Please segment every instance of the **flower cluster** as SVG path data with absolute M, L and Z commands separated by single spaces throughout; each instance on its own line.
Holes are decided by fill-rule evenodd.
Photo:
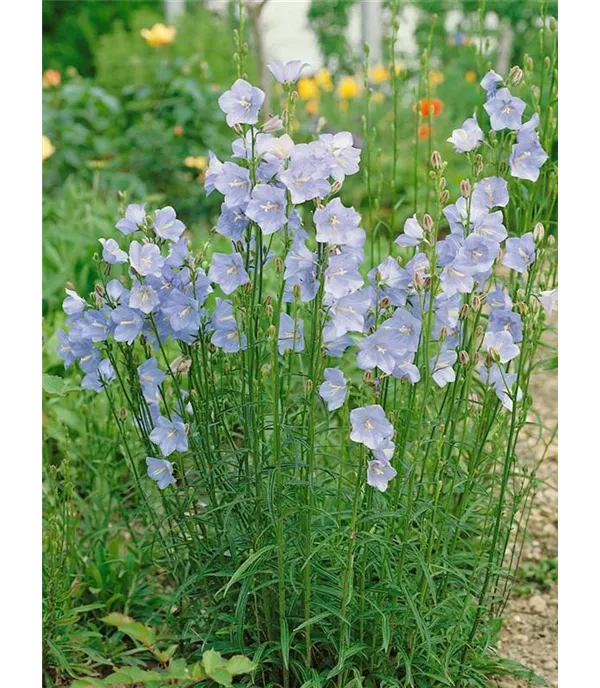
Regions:
M 509 411 L 522 397 L 514 367 L 523 335 L 523 322 L 508 293 L 494 277 L 497 263 L 519 274 L 530 270 L 538 254 L 533 233 L 508 238 L 503 211 L 509 203 L 509 185 L 503 176 L 489 176 L 461 184 L 461 196 L 442 210 L 450 231 L 441 239 L 430 215 L 409 217 L 395 243 L 400 256 L 389 255 L 369 270 L 364 270 L 366 233 L 357 210 L 344 204 L 338 195 L 346 177 L 358 173 L 361 154 L 349 132 L 323 134 L 310 143 L 295 143 L 288 132 L 276 135 L 282 124 L 278 116 L 258 125 L 265 93 L 240 78 L 219 99 L 219 105 L 236 134 L 230 160 L 222 162 L 211 151 L 204 181 L 207 194 L 217 192 L 224 196 L 215 231 L 229 243 L 229 252 L 213 252 L 208 266 L 189 252 L 184 225 L 170 206 L 149 213 L 144 205 L 130 204 L 115 227 L 130 241 L 126 247 L 113 238 L 100 239 L 105 275 L 120 264 L 128 268 L 128 286 L 115 278 L 105 282 L 90 304 L 69 288 L 63 305 L 70 331 L 59 333 L 59 352 L 68 367 L 77 360 L 84 373 L 83 388 L 107 391 L 116 378 L 116 357 L 124 353 L 143 399 L 136 421 L 163 458 L 147 457 L 148 475 L 163 489 L 176 482 L 170 456 L 189 452 L 188 439 L 199 429 L 187 399 L 191 390 L 177 382 L 175 410 L 169 409 L 164 384 L 166 377 L 152 351 L 160 351 L 172 377 L 188 367 L 196 347 L 208 345 L 225 357 L 250 352 L 249 342 L 272 341 L 278 355 L 292 357 L 306 351 L 305 330 L 326 358 L 341 359 L 338 367 L 315 368 L 319 395 L 331 413 L 350 406 L 351 440 L 371 450 L 366 483 L 383 492 L 397 473 L 393 466 L 395 428 L 385 408 L 354 384 L 348 371 L 359 370 L 373 387 L 376 400 L 383 383 L 392 380 L 408 385 L 431 381 L 441 389 L 456 382 L 456 365 L 468 363 L 464 316 L 471 307 L 488 326 L 475 331 L 476 369 L 481 382 Z M 501 86 L 502 79 L 491 72 L 481 81 L 489 96 L 485 105 L 493 131 L 511 130 L 517 137 L 509 160 L 512 176 L 535 180 L 546 157 L 536 134 L 537 115 L 521 125 L 525 103 Z M 270 326 L 264 327 L 247 308 L 256 306 L 255 295 L 269 265 L 280 282 L 279 295 L 269 294 L 265 310 Z M 449 138 L 458 152 L 472 152 L 486 138 L 474 116 Z M 290 90 L 304 63 L 270 64 L 270 72 Z M 164 349 L 171 342 L 177 343 L 188 361 L 168 362 Z M 138 342 L 145 360 L 132 368 L 130 352 Z M 551 308 L 555 297 L 549 292 L 539 297 Z M 433 169 L 444 169 L 440 157 Z

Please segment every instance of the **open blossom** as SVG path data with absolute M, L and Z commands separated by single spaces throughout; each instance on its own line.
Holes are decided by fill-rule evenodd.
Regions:
M 347 382 L 342 371 L 337 368 L 325 368 L 324 373 L 324 381 L 319 388 L 319 395 L 326 401 L 329 412 L 338 409 L 344 404 L 347 393 Z
M 387 374 L 391 374 L 396 367 L 399 356 L 404 353 L 404 349 L 392 330 L 380 328 L 376 332 L 361 340 L 356 360 L 358 367 L 364 370 L 370 370 L 376 368 Z
M 490 269 L 498 256 L 499 250 L 499 244 L 492 239 L 479 234 L 473 233 L 466 238 L 460 248 L 458 254 L 458 260 L 464 261 L 464 264 L 477 273 L 481 273 Z
M 200 314 L 198 301 L 191 296 L 184 293 L 175 288 L 161 307 L 163 314 L 169 318 L 169 324 L 176 333 L 183 332 L 193 335 L 197 333 L 200 325 Z
M 177 32 L 175 26 L 167 26 L 162 23 L 155 23 L 150 30 L 145 28 L 141 29 L 140 34 L 148 44 L 153 47 L 163 47 L 173 42 Z
M 521 125 L 521 119 L 526 106 L 525 102 L 516 96 L 513 96 L 507 88 L 501 88 L 484 104 L 484 108 L 490 117 L 490 123 L 493 130 L 498 131 L 505 129 L 518 130 Z
M 175 210 L 170 205 L 155 211 L 154 230 L 159 237 L 172 241 L 177 241 L 185 229 L 185 225 L 181 220 L 177 219 Z
M 340 254 L 330 256 L 328 267 L 325 274 L 325 291 L 335 298 L 341 298 L 357 290 L 364 284 L 364 280 L 357 267 L 357 261 L 350 255 Z
M 179 417 L 175 415 L 174 420 L 170 420 L 162 416 L 158 417 L 155 427 L 149 435 L 151 441 L 155 444 L 159 446 L 164 456 L 168 456 L 175 451 L 186 451 L 188 448 L 188 443 L 186 427 Z
M 144 224 L 146 219 L 145 208 L 145 204 L 130 204 L 126 209 L 124 218 L 120 219 L 115 226 L 121 232 L 126 235 L 130 234 L 138 230 L 140 226 Z
M 361 217 L 354 208 L 344 206 L 339 198 L 335 198 L 324 207 L 316 209 L 313 216 L 316 228 L 316 241 L 337 245 L 355 245 L 361 240 L 363 232 L 359 227 Z
M 360 149 L 353 146 L 353 135 L 349 132 L 340 132 L 336 134 L 322 134 L 319 138 L 319 142 L 324 148 L 327 154 L 326 161 L 329 167 L 329 172 L 334 179 L 339 182 L 343 182 L 346 176 L 353 175 L 359 171 L 360 157 Z
M 383 493 L 387 490 L 389 482 L 396 477 L 397 472 L 389 463 L 389 462 L 378 459 L 374 459 L 368 463 L 367 476 L 367 484 Z
M 494 176 L 485 178 L 474 184 L 471 202 L 473 208 L 490 210 L 496 206 L 505 207 L 509 201 L 508 186 L 506 180 L 500 177 Z
M 529 232 L 520 237 L 511 237 L 506 240 L 505 251 L 504 257 L 502 263 L 506 266 L 522 274 L 534 261 L 536 256 L 533 234 Z
M 433 379 L 439 387 L 443 388 L 449 383 L 454 382 L 456 375 L 452 366 L 456 363 L 458 357 L 456 351 L 451 350 L 441 351 L 438 357 L 432 357 L 430 360 L 430 369 Z
M 457 153 L 464 153 L 472 151 L 478 147 L 484 139 L 484 133 L 478 124 L 475 116 L 466 120 L 460 128 L 453 130 L 451 137 L 446 140 L 453 144 Z
M 294 142 L 287 133 L 279 137 L 272 136 L 263 138 L 257 137 L 257 142 L 256 149 L 257 154 L 262 156 L 267 162 L 282 161 L 289 158 L 294 148 Z
M 129 262 L 139 275 L 144 276 L 152 275 L 159 276 L 165 260 L 161 254 L 158 246 L 151 243 L 140 244 L 137 240 L 130 243 L 129 252 Z
M 228 254 L 214 253 L 212 257 L 211 266 L 208 273 L 208 278 L 213 282 L 218 284 L 225 294 L 229 294 L 242 285 L 248 283 L 250 279 L 248 274 L 244 268 L 242 255 L 236 253 Z
M 403 308 L 398 308 L 391 317 L 384 321 L 381 325 L 381 329 L 388 331 L 392 334 L 397 346 L 400 351 L 417 351 L 421 330 L 421 321 L 416 317 Z
M 302 319 L 295 319 L 285 313 L 281 313 L 278 337 L 278 351 L 282 356 L 286 350 L 292 350 L 298 353 L 302 352 L 304 349 L 303 323 Z
M 128 257 L 126 251 L 122 250 L 116 240 L 110 238 L 108 239 L 99 239 L 99 241 L 103 247 L 102 256 L 106 263 L 111 264 L 127 263 Z
M 292 60 L 294 61 L 282 62 L 272 62 L 266 65 L 267 67 L 275 79 L 282 84 L 287 84 L 294 83 L 299 79 L 302 69 L 308 64 L 298 60 Z
M 245 213 L 245 206 L 233 207 L 229 207 L 224 202 L 221 206 L 221 213 L 217 221 L 216 229 L 218 233 L 235 241 L 242 241 L 250 220 Z
M 424 230 L 420 225 L 415 214 L 414 216 L 406 220 L 403 229 L 403 233 L 398 236 L 395 242 L 398 246 L 405 247 L 417 246 L 424 238 Z
M 73 290 L 65 288 L 65 291 L 67 295 L 62 304 L 63 311 L 70 316 L 78 314 L 83 312 L 87 306 L 86 301 Z
M 160 301 L 157 292 L 148 284 L 142 284 L 136 280 L 133 285 L 129 297 L 129 307 L 140 310 L 144 313 L 149 314 L 159 305 Z
M 494 332 L 488 331 L 485 335 L 483 342 L 483 346 L 490 354 L 494 361 L 504 364 L 517 357 L 520 351 L 518 346 L 514 343 L 510 332 L 503 330 L 504 331 Z
M 173 463 L 165 459 L 160 459 L 153 457 L 146 457 L 147 475 L 156 482 L 160 490 L 163 490 L 170 485 L 176 483 L 176 480 L 173 475 Z
M 328 196 L 330 189 L 330 185 L 326 178 L 327 174 L 323 165 L 315 165 L 315 161 L 307 157 L 291 161 L 287 169 L 278 177 L 290 192 L 292 202 L 296 205 L 315 198 Z
M 134 309 L 124 306 L 118 306 L 112 313 L 112 319 L 116 326 L 114 333 L 114 337 L 116 341 L 131 344 L 142 331 L 143 327 L 143 320 L 139 313 Z
M 535 182 L 539 177 L 540 169 L 549 157 L 541 146 L 537 139 L 528 139 L 523 142 L 519 142 L 513 146 L 512 152 L 509 161 L 512 176 L 517 178 L 524 179 Z
M 147 401 L 157 398 L 159 387 L 163 382 L 166 376 L 164 372 L 159 367 L 155 358 L 151 357 L 137 368 L 137 372 L 144 397 Z
M 336 338 L 344 335 L 349 332 L 363 332 L 365 325 L 365 316 L 371 305 L 371 299 L 368 293 L 361 289 L 333 301 L 330 306 L 329 312 L 332 317 L 330 325 Z
M 95 391 L 100 392 L 115 379 L 115 371 L 111 361 L 107 357 L 98 364 L 96 368 L 87 373 L 82 380 L 82 388 Z
M 547 315 L 549 315 L 553 312 L 558 310 L 558 288 L 556 288 L 551 290 L 541 291 L 538 296 L 538 298 Z
M 488 325 L 488 331 L 495 332 L 506 331 L 510 333 L 515 344 L 522 341 L 523 333 L 523 326 L 522 319 L 519 313 L 513 311 L 509 308 L 495 308 L 490 313 Z
M 363 444 L 372 450 L 375 450 L 392 438 L 394 433 L 394 428 L 386 416 L 385 412 L 381 406 L 377 404 L 373 404 L 351 410 L 350 419 L 352 427 L 350 437 L 352 441 Z
M 221 95 L 218 101 L 220 109 L 226 114 L 226 118 L 227 124 L 231 127 L 237 124 L 256 124 L 258 121 L 258 114 L 265 98 L 265 94 L 261 89 L 254 87 L 246 81 L 238 78 L 230 89 Z
M 209 195 L 216 189 L 215 182 L 221 173 L 223 168 L 223 164 L 216 156 L 213 152 L 209 150 L 208 155 L 209 159 L 208 168 L 205 174 L 204 181 L 204 187 L 207 195 Z
M 486 74 L 482 79 L 480 83 L 481 87 L 486 90 L 486 94 L 488 99 L 492 97 L 496 92 L 503 81 L 503 78 L 493 70 L 489 70 Z
M 389 255 L 378 267 L 369 273 L 369 278 L 375 283 L 377 290 L 377 298 L 384 297 L 389 299 L 391 304 L 398 307 L 402 306 L 406 303 L 407 293 L 410 282 L 410 278 L 406 270 L 400 267 L 397 260 Z
M 267 184 L 259 184 L 253 189 L 251 199 L 245 211 L 246 215 L 252 220 L 257 223 L 265 235 L 270 235 L 282 228 L 286 222 L 286 195 L 283 189 Z
M 250 175 L 249 170 L 231 162 L 225 162 L 221 171 L 214 181 L 214 185 L 217 190 L 225 196 L 225 204 L 229 207 L 233 207 L 245 205 L 250 201 Z

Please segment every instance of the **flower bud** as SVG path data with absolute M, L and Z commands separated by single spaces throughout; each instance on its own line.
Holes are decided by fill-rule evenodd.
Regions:
M 433 229 L 434 223 L 433 219 L 429 214 L 425 214 L 423 217 L 423 226 L 427 231 L 431 231 Z
M 516 304 L 516 305 L 517 310 L 522 314 L 520 315 L 526 316 L 529 310 L 528 306 L 525 302 L 521 301 Z
M 461 350 L 458 354 L 458 358 L 461 365 L 466 366 L 469 362 L 469 355 L 467 351 L 463 350 Z
M 96 293 L 98 296 L 103 297 L 105 293 L 105 290 L 103 286 L 104 285 L 96 284 L 94 288 Z
M 480 306 L 481 308 L 482 301 L 481 297 L 477 295 L 474 295 L 472 301 L 472 306 L 474 310 L 479 310 Z
M 293 294 L 295 299 L 299 299 L 301 294 L 301 288 L 299 284 L 295 284 L 293 287 Z
M 557 22 L 555 17 L 554 16 L 550 16 L 548 23 L 551 31 L 554 32 L 557 30 Z
M 479 365 L 481 361 L 481 356 L 479 352 L 476 352 L 474 356 L 473 357 L 473 362 L 475 366 Z
M 390 305 L 390 300 L 388 296 L 384 297 L 380 300 L 380 307 L 383 309 L 387 309 Z
M 267 315 L 270 319 L 273 317 L 274 311 L 272 304 L 271 305 L 270 303 L 265 306 L 265 311 Z
M 445 204 L 449 201 L 450 196 L 449 191 L 446 189 L 441 192 L 439 199 L 440 197 L 440 203 Z
M 548 246 L 552 247 L 555 245 L 556 241 L 555 236 L 553 235 L 549 235 L 547 241 Z
M 483 172 L 484 164 L 483 162 L 483 158 L 481 154 L 477 154 L 475 157 L 475 170 L 477 175 L 479 175 Z
M 310 394 L 312 392 L 314 385 L 313 381 L 311 379 L 307 379 L 305 383 L 305 390 L 307 394 Z
M 539 102 L 541 92 L 538 86 L 534 85 L 531 89 L 532 94 L 534 99 L 534 101 Z
M 395 421 L 395 415 L 393 411 L 389 411 L 387 415 L 387 416 L 389 420 L 392 424 L 393 425 Z
M 273 324 L 269 326 L 267 330 L 267 334 L 271 337 L 275 336 L 277 331 L 276 327 Z
M 481 338 L 483 336 L 484 332 L 484 328 L 482 325 L 478 325 L 476 329 L 475 330 L 475 335 L 477 338 Z
M 490 347 L 488 351 L 489 356 L 493 362 L 498 363 L 500 362 L 500 355 L 498 351 L 494 348 Z
M 446 188 L 447 184 L 447 180 L 445 177 L 441 177 L 439 181 L 439 189 L 442 190 Z
M 170 369 L 173 374 L 187 374 L 191 368 L 192 360 L 190 356 L 182 355 L 173 360 L 170 365 Z
M 506 162 L 504 160 L 500 162 L 499 166 L 499 170 L 501 174 L 503 174 L 507 172 L 508 166 Z
M 523 75 L 523 71 L 517 64 L 510 69 L 508 76 L 508 82 L 512 85 L 516 86 L 522 81 Z
M 519 288 L 516 293 L 516 296 L 517 300 L 522 301 L 526 298 L 526 293 L 524 289 L 523 288 Z
M 464 198 L 468 198 L 470 196 L 471 192 L 471 187 L 470 182 L 468 179 L 465 179 L 461 180 L 459 188 L 460 188 L 460 193 Z
M 240 124 L 236 123 L 232 127 L 236 134 L 241 137 L 243 136 L 243 130 Z
M 231 367 L 230 367 L 229 363 L 225 362 L 223 364 L 223 371 L 224 375 L 229 375 L 231 371 Z
M 367 384 L 372 384 L 373 380 L 373 375 L 372 371 L 368 370 L 364 373 L 363 377 L 363 381 Z
M 263 377 L 267 377 L 270 373 L 271 369 L 271 366 L 268 364 L 264 364 L 261 368 L 261 373 Z
M 439 336 L 439 340 L 443 342 L 447 337 L 448 335 L 448 330 L 444 325 L 440 330 Z
M 429 172 L 429 178 L 433 180 L 435 180 L 437 177 L 437 175 L 435 171 L 431 170 Z
M 280 274 L 283 272 L 284 266 L 283 260 L 279 257 L 278 256 L 275 260 L 275 268 L 277 273 Z
M 443 164 L 443 160 L 440 153 L 437 150 L 432 152 L 430 161 L 431 165 L 434 170 L 440 170 Z
M 530 55 L 525 55 L 524 60 L 524 65 L 527 70 L 531 72 L 534 68 L 534 64 L 533 60 Z
M 215 353 L 217 349 L 215 345 L 209 342 L 207 346 L 208 351 L 211 353 Z
M 337 181 L 336 181 L 332 184 L 331 189 L 331 194 L 335 194 L 341 189 L 342 183 L 343 182 Z
M 468 304 L 464 303 L 461 307 L 460 311 L 459 312 L 459 316 L 462 320 L 468 316 L 470 308 Z
M 545 233 L 545 230 L 543 224 L 538 222 L 535 226 L 533 232 L 534 239 L 536 242 L 540 242 L 544 237 Z
M 276 115 L 272 115 L 263 125 L 261 130 L 265 133 L 273 133 L 282 130 L 284 126 L 282 119 Z
M 118 415 L 120 420 L 123 421 L 127 418 L 127 409 L 123 407 L 122 406 L 119 410 Z

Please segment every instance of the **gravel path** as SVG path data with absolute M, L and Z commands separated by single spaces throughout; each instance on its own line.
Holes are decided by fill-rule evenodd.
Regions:
M 505 610 L 505 619 L 499 646 L 501 656 L 517 661 L 544 678 L 548 686 L 558 686 L 557 662 L 558 620 L 558 583 L 552 583 L 548 588 L 535 590 L 529 595 L 513 595 Z M 541 562 L 558 559 L 558 444 L 556 436 L 549 446 L 537 475 L 542 481 L 534 502 L 521 562 L 522 567 L 539 567 Z M 537 443 L 533 437 L 524 437 L 521 446 L 521 457 L 533 465 L 542 457 L 558 419 L 557 399 L 558 389 L 557 371 L 539 369 L 531 380 L 530 391 L 534 400 L 534 408 L 541 416 L 546 426 L 543 439 Z M 500 688 L 524 688 L 533 684 L 525 680 L 503 678 L 496 683 Z M 548 334 L 547 342 L 555 346 L 557 342 L 556 334 Z

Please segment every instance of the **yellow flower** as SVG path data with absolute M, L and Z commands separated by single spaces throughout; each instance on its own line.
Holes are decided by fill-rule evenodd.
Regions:
M 360 92 L 360 87 L 357 81 L 354 77 L 350 76 L 343 76 L 338 85 L 338 93 L 340 97 L 344 99 L 348 99 L 356 97 Z
M 435 70 L 429 71 L 429 80 L 430 86 L 434 87 L 444 82 L 446 78 L 442 72 Z
M 168 45 L 174 41 L 176 33 L 176 28 L 172 26 L 166 26 L 161 23 L 157 23 L 150 30 L 146 29 L 142 29 L 140 32 L 141 36 L 145 39 L 148 44 L 153 47 L 160 47 Z
M 370 71 L 370 79 L 373 83 L 378 84 L 384 82 L 388 80 L 390 75 L 389 71 L 381 64 L 376 64 Z
M 52 144 L 48 137 L 44 135 L 42 137 L 42 161 L 46 160 L 53 155 L 56 149 Z
M 305 107 L 307 114 L 312 115 L 316 115 L 318 111 L 318 104 L 319 104 L 317 99 L 313 98 L 313 99 L 308 100 Z
M 54 69 L 48 69 L 43 72 L 42 79 L 42 84 L 43 88 L 52 87 L 56 87 L 60 85 L 61 81 L 61 76 L 60 72 Z
M 467 83 L 471 84 L 475 83 L 475 82 L 477 78 L 476 72 L 472 70 L 470 70 L 465 73 L 465 79 Z
M 208 159 L 204 156 L 188 156 L 183 161 L 185 166 L 191 168 L 197 169 L 203 171 L 207 169 L 208 163 Z
M 314 78 L 317 85 L 323 90 L 330 93 L 333 89 L 333 83 L 330 72 L 325 68 L 318 71 Z
M 299 79 L 297 86 L 297 90 L 300 97 L 304 100 L 308 100 L 319 97 L 319 92 L 318 87 L 314 79 L 310 77 L 303 77 Z
M 372 93 L 372 98 L 374 102 L 379 103 L 385 102 L 384 101 L 384 93 L 380 91 L 379 91 Z
M 87 160 L 86 165 L 92 169 L 101 169 L 105 167 L 107 162 L 106 160 L 98 159 Z
M 406 71 L 406 65 L 401 62 L 397 62 L 395 66 L 395 72 L 397 76 L 399 76 L 404 72 Z

